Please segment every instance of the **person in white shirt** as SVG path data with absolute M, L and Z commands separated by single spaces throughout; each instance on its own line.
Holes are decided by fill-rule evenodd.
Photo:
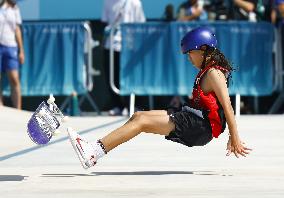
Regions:
M 105 31 L 105 41 L 104 46 L 105 50 L 104 53 L 105 77 L 108 84 L 110 81 L 109 61 L 110 45 L 110 38 L 109 33 L 112 28 L 116 27 L 114 33 L 113 41 L 112 45 L 114 50 L 114 79 L 116 87 L 119 87 L 119 63 L 121 47 L 121 40 L 122 40 L 120 28 L 120 23 L 127 23 L 144 22 L 146 21 L 142 5 L 140 0 L 104 0 L 103 11 L 101 21 L 106 24 Z M 109 111 L 109 115 L 127 115 L 128 111 L 126 107 L 127 105 L 127 97 L 121 97 L 117 95 L 110 89 L 111 97 L 115 103 L 114 108 Z
M 25 58 L 22 39 L 22 33 L 20 27 L 22 21 L 19 8 L 18 7 L 15 0 L 0 0 L 0 72 L 4 72 L 7 73 L 11 87 L 11 94 L 13 105 L 16 109 L 21 109 L 22 102 L 21 101 L 21 91 L 18 68 L 19 70 L 19 65 L 24 63 Z M 0 105 L 3 105 L 2 96 L 2 91 L 0 88 Z

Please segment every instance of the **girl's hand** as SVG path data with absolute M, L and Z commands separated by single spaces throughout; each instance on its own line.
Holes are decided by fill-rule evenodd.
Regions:
M 229 136 L 229 139 L 227 145 L 227 151 L 228 151 L 226 155 L 228 156 L 233 152 L 238 159 L 240 154 L 241 155 L 245 157 L 250 153 L 247 151 L 251 151 L 253 150 L 244 146 L 245 143 L 241 141 L 238 137 L 235 137 Z

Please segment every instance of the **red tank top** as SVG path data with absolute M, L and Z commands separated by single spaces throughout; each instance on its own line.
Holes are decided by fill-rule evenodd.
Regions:
M 227 72 L 228 70 L 219 66 L 208 66 L 199 72 L 195 80 L 194 86 L 192 94 L 193 97 L 192 102 L 192 106 L 195 108 L 203 111 L 205 115 L 209 120 L 211 126 L 212 132 L 212 136 L 216 138 L 223 132 L 226 126 L 226 122 L 223 109 L 218 100 L 217 97 L 213 91 L 206 94 L 205 94 L 201 88 L 200 83 L 201 80 L 206 72 L 211 68 L 215 68 L 222 71 Z

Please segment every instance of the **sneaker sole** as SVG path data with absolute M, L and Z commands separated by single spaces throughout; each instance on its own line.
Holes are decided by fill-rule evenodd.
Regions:
M 87 164 L 87 160 L 84 159 L 81 154 L 80 147 L 79 149 L 77 142 L 75 141 L 77 140 L 72 137 L 75 136 L 71 133 L 75 133 L 71 130 L 73 129 L 67 128 L 67 130 L 70 142 L 71 142 L 72 146 L 76 153 L 80 161 L 83 168 L 86 169 L 90 168 Z

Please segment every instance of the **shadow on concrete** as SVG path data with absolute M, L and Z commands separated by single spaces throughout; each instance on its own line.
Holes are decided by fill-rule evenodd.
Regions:
M 41 177 L 75 177 L 90 176 L 95 176 L 92 174 L 42 174 Z
M 149 175 L 153 176 L 158 175 L 197 175 L 212 176 L 216 175 L 221 176 L 233 176 L 229 174 L 224 174 L 213 171 L 169 171 L 128 171 L 126 172 L 93 172 L 89 174 L 42 174 L 41 177 L 73 177 L 92 176 L 127 176 L 136 175 L 134 176 L 143 175 Z
M 21 181 L 25 179 L 25 178 L 29 176 L 15 175 L 0 175 L 0 182 L 7 181 Z
M 93 172 L 89 174 L 42 174 L 41 178 L 42 177 L 69 177 L 86 176 L 99 176 L 116 175 L 137 175 L 165 175 L 180 174 L 178 175 L 185 174 L 194 174 L 193 172 L 189 171 L 136 171 L 132 172 L 128 171 L 130 172 Z
M 98 176 L 111 175 L 178 175 L 191 174 L 195 174 L 191 171 L 134 171 L 132 172 L 93 172 L 91 173 Z

